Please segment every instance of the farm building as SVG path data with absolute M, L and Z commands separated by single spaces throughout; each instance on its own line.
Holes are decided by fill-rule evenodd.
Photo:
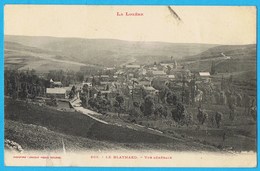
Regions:
M 109 81 L 110 78 L 109 75 L 101 75 L 100 77 L 100 81 Z
M 199 72 L 199 76 L 202 77 L 209 77 L 210 75 L 210 73 L 208 72 Z
M 151 87 L 143 87 L 143 89 L 146 93 L 151 94 L 155 94 L 157 90 L 155 88 Z
M 63 84 L 59 81 L 53 81 L 51 78 L 50 81 L 50 86 L 51 88 L 58 87 L 63 87 Z
M 198 75 L 199 80 L 203 81 L 204 82 L 210 82 L 211 81 L 210 77 L 210 73 L 208 72 L 199 72 Z
M 169 80 L 175 80 L 175 75 L 168 75 Z
M 83 80 L 82 87 L 85 85 L 88 85 L 88 87 L 92 87 L 92 83 L 90 82 L 84 82 Z
M 125 65 L 126 69 L 139 69 L 140 67 L 140 65 L 126 65 L 126 67 Z
M 46 96 L 49 97 L 64 98 L 68 97 L 67 96 L 66 89 L 64 88 L 47 88 L 46 91 Z
M 152 72 L 153 76 L 159 76 L 157 77 L 165 76 L 167 74 L 163 71 L 154 71 Z

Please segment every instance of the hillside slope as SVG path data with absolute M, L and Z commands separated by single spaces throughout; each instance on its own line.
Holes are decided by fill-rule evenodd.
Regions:
M 128 41 L 109 39 L 94 39 L 72 38 L 39 37 L 21 36 L 15 36 L 5 35 L 5 41 L 15 42 L 26 46 L 35 47 L 46 50 L 51 51 L 59 55 L 64 56 L 71 58 L 76 62 L 81 62 L 87 64 L 99 64 L 107 66 L 120 65 L 129 61 L 133 62 L 133 61 L 140 64 L 145 63 L 152 63 L 156 61 L 166 60 L 173 56 L 173 58 L 180 58 L 184 56 L 195 55 L 204 51 L 208 49 L 217 46 L 210 44 L 179 44 L 175 43 L 155 42 L 140 42 Z
M 183 59 L 190 59 L 188 60 L 195 59 L 206 59 L 215 58 L 219 57 L 228 56 L 235 59 L 239 59 L 254 60 L 256 59 L 256 44 L 250 44 L 248 45 L 223 45 L 214 47 L 207 50 L 203 52 L 196 55 L 191 56 L 187 56 Z
M 33 69 L 37 71 L 37 72 L 44 73 L 54 69 L 59 70 L 59 69 L 66 70 L 70 70 L 77 71 L 79 70 L 81 66 L 92 66 L 92 65 L 75 62 L 76 60 L 74 58 L 63 55 L 61 55 L 55 51 L 51 51 L 29 46 L 14 42 L 5 41 L 4 51 L 5 63 L 5 69 L 17 69 L 22 70 Z
M 210 71 L 212 63 L 215 63 L 215 69 L 217 73 L 234 73 L 239 79 L 239 76 L 246 75 L 243 73 L 250 73 L 250 79 L 256 78 L 256 46 L 257 45 L 254 44 L 250 45 L 224 45 L 211 48 L 199 54 L 191 56 L 185 56 L 181 62 L 181 63 L 193 71 Z

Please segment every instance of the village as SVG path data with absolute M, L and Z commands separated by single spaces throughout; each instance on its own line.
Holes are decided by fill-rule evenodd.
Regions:
M 171 56 L 167 61 L 149 63 L 145 65 L 138 64 L 133 60 L 123 65 L 110 67 L 98 65 L 94 66 L 81 66 L 79 71 L 61 70 L 51 70 L 45 73 L 40 73 L 34 70 L 5 70 L 5 98 L 9 107 L 13 103 L 27 103 L 25 104 L 40 106 L 38 113 L 44 115 L 49 111 L 48 115 L 52 117 L 51 112 L 59 111 L 61 114 L 72 113 L 72 115 L 66 118 L 68 119 L 77 113 L 88 117 L 86 121 L 96 122 L 107 125 L 115 125 L 118 132 L 122 128 L 127 128 L 126 132 L 133 130 L 141 133 L 147 136 L 154 134 L 161 136 L 173 137 L 187 141 L 196 142 L 222 150 L 254 150 L 255 142 L 253 138 L 256 133 L 255 127 L 257 115 L 256 108 L 256 99 L 254 85 L 252 82 L 244 82 L 235 75 L 242 72 L 236 72 L 232 73 L 227 70 L 222 71 L 216 70 L 216 66 L 220 66 L 224 62 L 229 63 L 235 60 L 225 56 L 225 58 L 220 57 L 219 61 L 209 60 L 211 64 L 205 68 L 199 67 L 195 68 L 189 67 L 190 61 L 173 60 Z M 111 138 L 115 141 L 137 141 L 129 137 L 127 133 L 120 136 L 108 135 L 104 129 L 101 133 L 95 132 L 95 136 L 99 135 L 102 141 L 104 137 Z M 26 112 L 24 117 L 18 115 L 14 118 L 13 113 L 16 108 L 8 108 L 9 114 L 5 116 L 12 120 L 17 117 L 22 117 L 27 123 L 27 117 L 34 117 L 34 114 L 30 114 Z M 247 145 L 239 143 L 241 142 L 236 140 L 241 136 L 247 140 Z M 41 121 L 44 116 L 38 117 L 35 116 L 37 120 Z M 45 121 L 48 118 L 45 118 L 42 125 L 53 121 Z M 71 126 L 78 123 L 70 122 Z M 84 128 L 79 130 L 84 132 Z M 202 62 L 198 59 L 197 63 Z M 92 134 L 93 130 L 89 130 Z
M 152 65 L 146 65 L 128 64 L 121 67 L 105 67 L 99 70 L 96 75 L 84 75 L 83 81 L 72 84 L 68 86 L 64 86 L 60 80 L 50 79 L 50 87 L 46 89 L 46 97 L 62 99 L 80 99 L 82 107 L 107 115 L 111 113 L 126 114 L 134 118 L 144 116 L 165 117 L 169 116 L 178 123 L 179 122 L 189 124 L 191 120 L 196 120 L 203 125 L 205 121 L 211 119 L 212 125 L 215 122 L 216 127 L 220 127 L 220 124 L 223 113 L 217 111 L 209 118 L 208 114 L 203 110 L 203 106 L 208 105 L 222 105 L 228 107 L 227 114 L 230 120 L 234 120 L 236 113 L 236 107 L 243 107 L 246 113 L 245 115 L 250 115 L 254 118 L 256 117 L 255 110 L 255 98 L 250 98 L 248 94 L 241 94 L 240 91 L 232 88 L 232 77 L 218 79 L 215 77 L 214 68 L 211 68 L 211 72 L 193 72 L 179 64 L 175 60 L 170 63 L 155 63 Z M 198 111 L 192 115 L 185 109 L 190 106 L 197 107 Z M 86 73 L 83 66 L 81 72 Z M 178 108 L 177 111 L 172 110 Z
M 232 87 L 232 75 L 224 78 L 222 74 L 214 73 L 214 65 L 213 61 L 210 71 L 196 72 L 192 72 L 187 68 L 178 63 L 175 59 L 167 63 L 156 63 L 148 65 L 127 64 L 119 67 L 103 67 L 90 72 L 88 67 L 81 67 L 80 71 L 69 77 L 67 72 L 67 79 L 59 80 L 62 76 L 63 79 L 66 72 L 60 71 L 52 71 L 47 75 L 40 75 L 39 78 L 44 80 L 44 84 L 37 85 L 37 81 L 30 80 L 17 81 L 20 79 L 6 79 L 6 93 L 16 98 L 20 96 L 27 99 L 30 97 L 36 98 L 43 97 L 54 100 L 56 105 L 56 100 L 65 100 L 80 99 L 82 106 L 100 113 L 105 114 L 112 112 L 124 114 L 135 115 L 136 117 L 157 115 L 161 117 L 169 115 L 167 111 L 177 107 L 177 103 L 183 110 L 178 118 L 184 116 L 175 120 L 178 122 L 184 119 L 188 112 L 183 108 L 191 106 L 197 106 L 203 118 L 207 118 L 206 113 L 202 113 L 203 105 L 222 105 L 227 106 L 229 110 L 225 115 L 228 115 L 231 120 L 235 118 L 235 107 L 244 107 L 247 115 L 252 115 L 253 119 L 255 116 L 255 99 L 246 92 L 242 94 L 242 90 Z M 145 103 L 147 99 L 152 104 Z M 132 112 L 137 108 L 141 110 Z M 174 111 L 171 116 L 174 118 Z M 35 72 L 33 77 L 37 77 Z M 80 77 L 76 80 L 74 77 Z M 12 84 L 11 80 L 15 81 Z

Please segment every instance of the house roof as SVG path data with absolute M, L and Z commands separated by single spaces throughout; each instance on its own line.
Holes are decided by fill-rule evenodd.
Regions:
M 114 70 L 116 68 L 112 67 L 107 67 L 106 70 Z
M 46 91 L 46 93 L 51 94 L 65 94 L 66 93 L 66 89 L 64 88 L 47 88 Z
M 169 66 L 169 67 L 173 68 L 173 65 L 172 64 L 162 63 L 160 65 L 165 67 Z
M 155 91 L 156 89 L 150 86 L 151 87 L 144 87 L 144 90 L 151 91 Z
M 210 76 L 210 73 L 208 72 L 199 72 L 199 75 L 202 76 Z
M 61 85 L 63 84 L 59 81 L 53 81 L 50 83 L 57 85 Z
M 109 78 L 109 75 L 102 75 L 99 77 L 105 78 Z
M 168 75 L 168 78 L 174 79 L 175 77 L 175 75 Z
M 50 79 L 50 83 L 52 83 L 58 85 L 62 85 L 61 81 L 53 81 L 53 79 Z
M 126 65 L 126 68 L 140 68 L 140 65 Z
M 153 71 L 153 75 L 165 75 L 167 74 L 163 71 Z

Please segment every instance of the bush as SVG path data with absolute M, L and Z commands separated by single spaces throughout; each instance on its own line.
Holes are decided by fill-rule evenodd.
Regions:
M 151 116 L 153 112 L 154 108 L 153 109 L 154 105 L 154 102 L 152 96 L 148 95 L 147 97 L 146 95 L 144 102 L 140 107 L 141 112 L 143 112 L 144 116 Z
M 173 120 L 178 123 L 182 123 L 180 122 L 183 121 L 185 117 L 184 110 L 185 112 L 185 109 L 183 105 L 184 104 L 178 103 L 177 104 L 176 109 L 174 109 L 171 111 Z
M 204 111 L 199 108 L 198 109 L 198 113 L 197 118 L 200 124 L 203 125 L 208 117 L 208 114 Z

